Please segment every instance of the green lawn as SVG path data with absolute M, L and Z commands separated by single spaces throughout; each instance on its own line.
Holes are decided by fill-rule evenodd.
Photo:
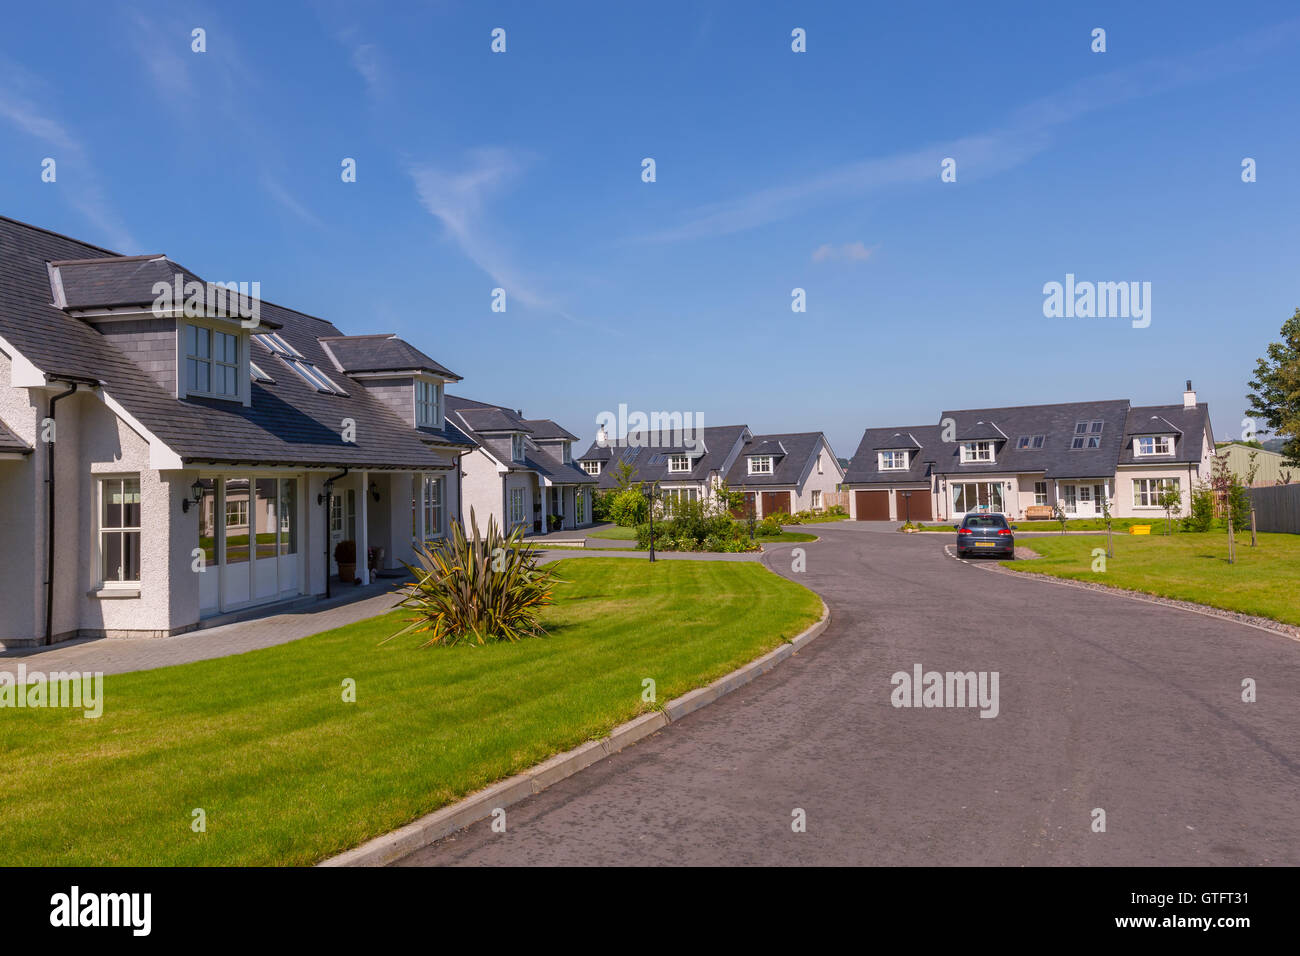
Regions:
M 755 540 L 762 543 L 785 542 L 805 542 L 817 540 L 817 535 L 801 532 L 792 532 L 784 531 L 775 535 L 769 535 L 755 534 Z
M 615 525 L 608 528 L 589 533 L 588 537 L 619 540 L 636 540 L 636 535 L 635 528 L 631 527 L 623 527 Z
M 1227 534 L 1220 532 L 1142 536 L 1114 535 L 1115 557 L 1108 559 L 1105 572 L 1092 572 L 1093 549 L 1104 546 L 1104 537 L 1040 537 L 1019 539 L 1018 543 L 1042 555 L 1041 559 L 1003 563 L 1016 571 L 1083 580 L 1270 618 L 1300 626 L 1300 535 L 1259 534 L 1257 548 L 1249 547 L 1250 534 L 1237 535 L 1236 564 L 1227 563 Z
M 269 649 L 158 670 L 105 677 L 104 716 L 91 720 L 65 708 L 0 710 L 0 865 L 238 865 L 309 864 L 378 835 L 594 737 L 654 706 L 641 700 L 643 678 L 655 679 L 659 704 L 719 677 L 796 635 L 819 617 L 821 604 L 813 593 L 752 563 L 631 561 L 593 558 L 559 562 L 558 602 L 543 617 L 551 636 L 510 645 L 419 650 L 419 634 L 377 645 L 400 625 L 394 613 Z M 356 681 L 356 703 L 343 703 L 340 686 L 347 677 Z M 191 832 L 192 809 L 206 810 L 207 832 Z

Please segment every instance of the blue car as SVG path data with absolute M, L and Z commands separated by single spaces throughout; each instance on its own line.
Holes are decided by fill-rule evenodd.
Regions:
M 1014 525 L 1009 524 L 1002 513 L 975 513 L 966 515 L 961 523 L 953 526 L 957 529 L 956 549 L 958 557 L 964 558 L 976 554 L 1014 558 Z

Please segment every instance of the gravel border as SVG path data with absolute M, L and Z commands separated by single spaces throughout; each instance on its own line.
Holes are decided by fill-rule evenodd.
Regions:
M 1226 620 L 1284 636 L 1300 643 L 1300 627 L 1267 618 L 1219 608 L 1193 602 L 1153 595 L 1149 593 L 1102 584 L 1052 576 L 1044 573 L 1022 572 L 1003 567 L 999 564 L 980 564 L 956 557 L 949 546 L 945 546 L 945 552 L 955 560 L 974 565 L 990 572 L 1011 575 L 1023 580 L 1030 579 L 1104 593 L 1148 603 L 1161 605 Z

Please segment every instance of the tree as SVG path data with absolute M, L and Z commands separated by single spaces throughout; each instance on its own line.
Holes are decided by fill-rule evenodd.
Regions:
M 1254 377 L 1248 382 L 1251 392 L 1246 396 L 1250 404 L 1248 413 L 1262 419 L 1268 429 L 1285 439 L 1282 451 L 1291 467 L 1300 467 L 1300 307 L 1283 325 L 1281 331 L 1282 341 L 1269 343 L 1265 357 L 1258 359 Z
M 1181 509 L 1181 495 L 1178 485 L 1171 480 L 1163 480 L 1158 487 L 1157 503 L 1162 507 L 1166 514 L 1166 534 L 1172 534 L 1172 514 Z
M 1066 533 L 1066 528 L 1069 518 L 1064 506 L 1064 502 L 1059 499 L 1053 506 L 1053 516 L 1060 524 L 1062 536 Z

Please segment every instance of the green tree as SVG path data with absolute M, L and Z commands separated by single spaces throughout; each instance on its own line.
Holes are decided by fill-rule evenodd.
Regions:
M 1162 507 L 1166 514 L 1166 534 L 1172 534 L 1172 514 L 1181 509 L 1181 495 L 1178 485 L 1172 481 L 1164 480 L 1158 487 L 1157 503 Z
M 1250 404 L 1248 413 L 1261 418 L 1269 430 L 1286 440 L 1281 450 L 1290 466 L 1300 468 L 1300 307 L 1283 325 L 1281 331 L 1281 341 L 1269 343 L 1265 357 L 1258 359 L 1254 377 L 1248 383 L 1251 392 L 1246 396 Z

